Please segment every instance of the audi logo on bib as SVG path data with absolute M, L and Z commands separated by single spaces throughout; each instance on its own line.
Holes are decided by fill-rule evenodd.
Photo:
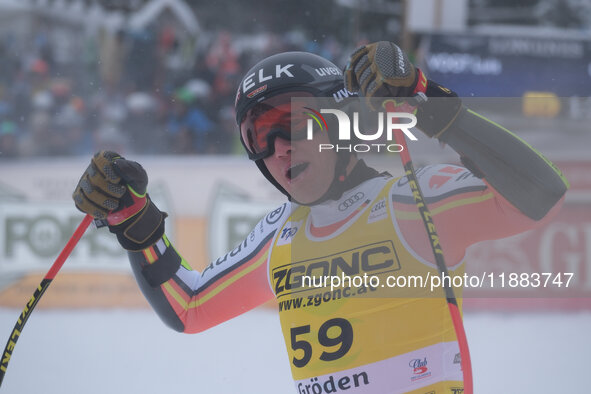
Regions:
M 355 204 L 355 203 L 359 201 L 364 197 L 364 193 L 360 192 L 359 192 L 354 195 L 353 196 L 348 198 L 344 201 L 338 206 L 339 211 L 344 211 Z

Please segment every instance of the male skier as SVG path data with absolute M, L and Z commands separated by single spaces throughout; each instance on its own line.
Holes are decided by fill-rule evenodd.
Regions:
M 558 169 L 537 151 L 499 125 L 464 107 L 455 93 L 425 77 L 393 42 L 378 42 L 361 47 L 352 56 L 343 74 L 334 64 L 318 56 L 301 52 L 280 53 L 262 60 L 248 71 L 239 85 L 236 100 L 236 117 L 242 142 L 248 154 L 266 178 L 290 200 L 266 215 L 234 250 L 210 263 L 201 273 L 191 268 L 165 236 L 165 216 L 148 197 L 146 173 L 140 165 L 112 152 L 96 153 L 73 194 L 77 208 L 105 222 L 128 253 L 138 286 L 165 324 L 180 332 L 199 333 L 276 297 L 289 360 L 298 393 L 457 393 L 463 386 L 458 344 L 443 293 L 427 295 L 420 290 L 348 287 L 331 291 L 303 286 L 303 275 L 371 274 L 383 279 L 388 275 L 438 275 L 421 220 L 416 213 L 408 182 L 369 167 L 353 153 L 318 152 L 318 143 L 336 143 L 334 130 L 314 133 L 314 140 L 306 139 L 304 128 L 294 127 L 292 98 L 334 97 L 336 102 L 353 91 L 370 98 L 405 98 L 421 95 L 427 99 L 416 106 L 417 128 L 455 149 L 465 167 L 433 164 L 418 171 L 419 183 L 430 206 L 450 273 L 463 272 L 465 248 L 482 240 L 502 238 L 540 226 L 556 212 L 569 185 Z M 200 174 L 191 175 L 198 184 Z

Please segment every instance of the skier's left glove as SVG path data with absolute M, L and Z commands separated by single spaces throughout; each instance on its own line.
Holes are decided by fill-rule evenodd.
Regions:
M 361 92 L 364 97 L 411 97 L 420 92 L 425 92 L 427 84 L 421 72 L 409 60 L 405 53 L 393 42 L 381 41 L 360 47 L 352 54 L 345 70 L 345 83 L 348 90 L 354 92 Z
M 152 245 L 160 239 L 164 233 L 164 219 L 168 216 L 154 205 L 146 191 L 148 182 L 147 174 L 139 163 L 125 159 L 115 152 L 101 151 L 94 155 L 89 166 L 83 174 L 73 194 L 73 199 L 78 209 L 93 216 L 98 224 L 108 225 L 110 232 L 115 233 L 120 244 L 127 250 L 142 250 Z
M 454 92 L 426 78 L 422 71 L 414 66 L 403 51 L 393 42 L 381 41 L 360 47 L 352 54 L 344 72 L 345 84 L 348 91 L 359 92 L 367 98 L 388 97 L 382 104 L 393 102 L 397 110 L 417 113 L 417 126 L 430 137 L 439 137 L 456 117 L 461 108 L 461 101 Z M 437 98 L 429 101 L 428 98 Z

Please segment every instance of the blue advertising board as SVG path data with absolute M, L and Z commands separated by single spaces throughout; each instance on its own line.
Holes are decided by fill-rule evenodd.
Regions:
M 551 92 L 562 97 L 578 96 L 587 97 L 591 95 L 591 40 L 579 39 L 539 37 L 522 37 L 487 34 L 435 34 L 425 37 L 425 55 L 423 66 L 429 78 L 454 89 L 460 96 L 495 97 L 518 97 L 529 91 Z

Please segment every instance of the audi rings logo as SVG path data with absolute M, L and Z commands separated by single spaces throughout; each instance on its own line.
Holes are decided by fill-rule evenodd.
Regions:
M 345 211 L 363 198 L 364 198 L 364 193 L 360 192 L 359 192 L 354 195 L 348 198 L 340 204 L 339 203 L 338 210 L 341 211 Z

